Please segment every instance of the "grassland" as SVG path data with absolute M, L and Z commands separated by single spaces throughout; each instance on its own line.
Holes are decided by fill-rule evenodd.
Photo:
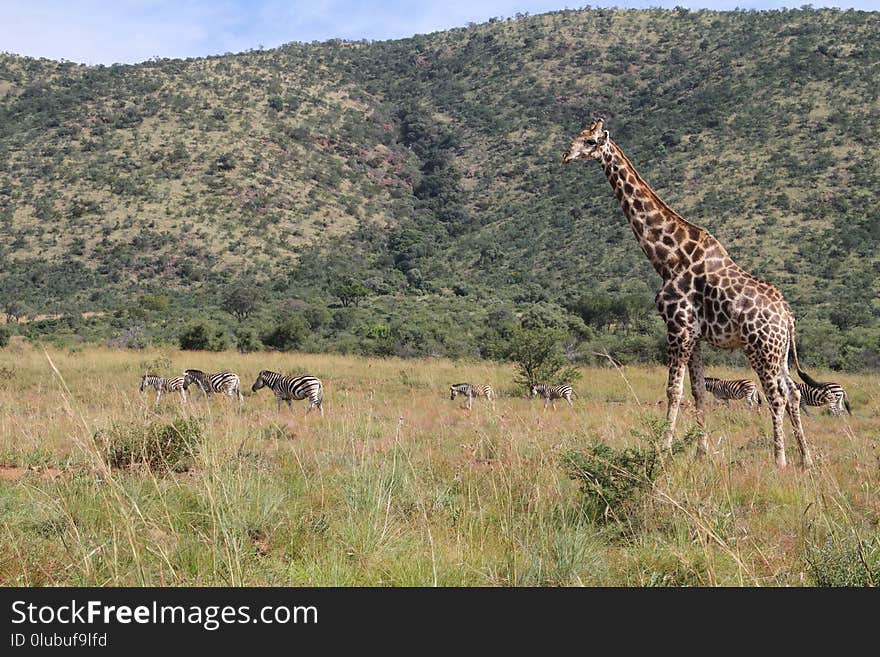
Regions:
M 714 407 L 707 424 L 713 452 L 697 460 L 691 447 L 666 462 L 651 486 L 599 519 L 585 512 L 584 495 L 565 468 L 563 456 L 602 442 L 615 449 L 644 447 L 653 438 L 662 410 L 662 368 L 585 369 L 573 410 L 564 405 L 546 411 L 512 387 L 512 369 L 480 362 L 420 361 L 299 354 L 257 354 L 105 350 L 45 351 L 17 341 L 0 353 L 0 583 L 7 585 L 490 585 L 723 585 L 877 584 L 880 550 L 876 540 L 880 507 L 877 443 L 880 432 L 880 382 L 876 378 L 834 375 L 848 390 L 855 413 L 842 420 L 814 410 L 805 422 L 818 458 L 815 469 L 777 471 L 771 459 L 769 417 L 738 407 Z M 102 457 L 101 439 L 114 440 L 133 427 L 165 423 L 192 418 L 202 438 L 189 463 L 167 471 L 136 467 L 110 468 Z M 238 370 L 247 394 L 241 411 L 233 400 L 163 397 L 137 392 L 145 368 L 173 374 L 187 367 Z M 304 402 L 276 415 L 274 398 L 264 390 L 252 395 L 249 387 L 260 368 L 312 373 L 325 380 L 327 415 L 304 414 Z M 463 380 L 489 382 L 501 393 L 495 407 L 476 401 L 471 412 L 448 396 L 448 384 Z M 694 424 L 686 414 L 683 430 Z

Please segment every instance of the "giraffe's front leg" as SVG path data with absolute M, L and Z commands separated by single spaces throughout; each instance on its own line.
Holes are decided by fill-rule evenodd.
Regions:
M 708 451 L 708 438 L 704 430 L 706 398 L 706 394 L 704 374 L 701 352 L 701 344 L 697 339 L 694 343 L 688 363 L 689 376 L 691 385 L 691 391 L 694 398 L 696 411 L 696 420 L 701 430 L 697 447 L 697 454 L 706 454 Z

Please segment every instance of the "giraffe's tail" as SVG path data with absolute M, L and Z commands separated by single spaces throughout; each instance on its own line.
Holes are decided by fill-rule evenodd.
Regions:
M 801 377 L 806 383 L 810 383 L 809 377 L 802 371 L 799 361 L 796 344 L 796 334 L 794 317 L 792 315 L 789 321 L 789 338 L 788 359 L 789 363 L 793 362 L 796 370 Z
M 798 374 L 804 382 L 812 388 L 816 388 L 821 387 L 823 383 L 818 382 L 811 377 L 805 372 L 799 368 L 797 370 Z

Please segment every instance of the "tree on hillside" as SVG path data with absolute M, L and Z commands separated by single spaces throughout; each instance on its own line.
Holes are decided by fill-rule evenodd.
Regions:
M 251 316 L 257 309 L 262 296 L 260 290 L 248 285 L 244 285 L 236 284 L 228 288 L 223 296 L 223 305 L 224 309 L 235 317 L 239 323 Z
M 370 294 L 370 290 L 361 283 L 349 278 L 348 277 L 333 287 L 333 294 L 339 298 L 343 307 L 358 306 L 360 302 Z
M 26 316 L 27 311 L 24 305 L 20 301 L 14 300 L 9 300 L 4 305 L 4 311 L 7 323 L 17 323 Z

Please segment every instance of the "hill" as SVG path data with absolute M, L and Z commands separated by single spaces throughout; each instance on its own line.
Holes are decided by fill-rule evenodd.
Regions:
M 396 41 L 290 44 L 277 49 L 186 60 L 156 59 L 139 65 L 96 67 L 0 54 L 0 298 L 10 318 L 61 315 L 16 327 L 31 337 L 105 341 L 132 346 L 175 341 L 187 323 L 207 318 L 226 338 L 254 344 L 286 322 L 298 348 L 375 354 L 485 356 L 513 324 L 564 330 L 570 355 L 587 361 L 601 346 L 623 360 L 649 360 L 662 355 L 662 331 L 651 304 L 659 280 L 637 248 L 605 179 L 596 167 L 560 165 L 560 153 L 595 114 L 604 114 L 614 137 L 654 189 L 679 213 L 714 232 L 742 266 L 779 286 L 795 308 L 809 362 L 848 370 L 880 366 L 880 234 L 878 128 L 880 13 L 805 9 L 764 12 L 593 9 L 524 16 Z

